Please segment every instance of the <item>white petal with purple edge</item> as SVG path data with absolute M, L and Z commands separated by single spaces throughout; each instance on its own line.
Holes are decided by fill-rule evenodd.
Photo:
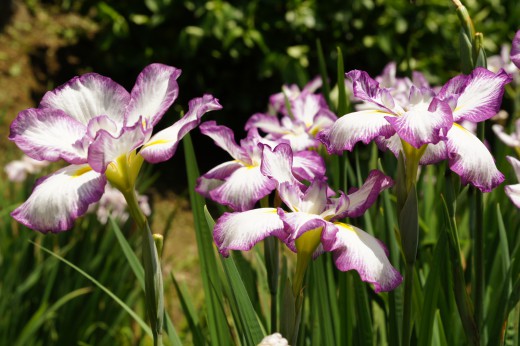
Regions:
M 349 201 L 348 206 L 345 210 L 337 210 L 337 218 L 352 217 L 359 217 L 374 203 L 381 192 L 389 187 L 393 186 L 393 180 L 378 170 L 372 170 L 363 185 L 358 189 L 347 195 Z
M 386 117 L 387 121 L 391 123 L 399 137 L 416 148 L 420 148 L 423 144 L 431 143 L 435 144 L 444 139 L 444 135 L 451 126 L 453 122 L 450 108 L 448 104 L 435 99 L 431 104 L 427 111 L 421 107 L 413 108 L 400 117 Z
M 474 70 L 466 81 L 466 85 L 461 95 L 458 97 L 456 107 L 453 111 L 453 117 L 454 121 L 467 120 L 475 122 L 483 121 L 492 117 L 500 110 L 505 84 L 511 82 L 512 78 L 502 69 L 496 74 L 484 68 L 479 67 Z
M 486 147 L 478 138 L 458 124 L 454 124 L 448 133 L 448 137 L 447 146 L 450 158 L 449 161 L 450 169 L 460 176 L 462 184 L 470 183 L 484 192 L 489 192 L 505 180 L 504 176 L 496 167 L 493 157 Z
M 243 166 L 239 163 L 235 161 L 229 161 L 221 164 L 215 167 L 203 175 L 198 178 L 195 190 L 206 198 L 210 198 L 209 192 L 214 189 L 222 185 L 227 178 L 235 171 Z
M 204 95 L 203 97 L 192 99 L 189 103 L 189 109 L 185 116 L 171 126 L 153 135 L 150 139 L 143 147 L 140 153 L 148 162 L 153 163 L 162 162 L 168 160 L 173 156 L 180 141 L 186 134 L 200 124 L 200 120 L 203 115 L 209 111 L 218 110 L 222 108 L 217 99 L 210 95 Z
M 256 202 L 268 194 L 275 189 L 277 184 L 275 180 L 270 179 L 262 174 L 259 167 L 243 167 L 233 172 L 229 177 L 224 184 L 210 192 L 211 198 L 217 202 L 230 207 L 237 211 L 244 211 L 253 208 Z
M 286 129 L 281 126 L 279 119 L 275 116 L 259 113 L 257 113 L 250 117 L 245 126 L 245 130 L 248 131 L 254 127 L 259 129 L 266 133 L 273 134 L 281 134 L 285 133 Z
M 120 126 L 123 126 L 124 115 L 124 111 L 130 99 L 130 94 L 121 86 L 109 78 L 95 73 L 90 73 L 74 78 L 57 88 L 46 93 L 42 99 L 39 107 L 46 108 L 60 109 L 86 126 L 90 119 L 103 115 L 107 116 Z
M 11 125 L 9 139 L 15 142 L 20 149 L 29 156 L 37 160 L 57 161 L 61 158 L 70 163 L 77 164 L 85 163 L 87 154 L 85 148 L 80 144 L 87 131 L 87 127 L 69 116 L 62 111 L 54 109 L 29 109 L 20 112 Z
M 109 163 L 114 161 L 120 156 L 128 153 L 142 145 L 147 135 L 152 129 L 145 130 L 142 126 L 142 122 L 137 122 L 133 127 L 123 128 L 121 134 L 117 137 L 104 130 L 100 130 L 96 138 L 89 147 L 88 152 L 88 163 L 96 172 L 104 173 Z
M 518 132 L 511 135 L 508 135 L 504 130 L 503 126 L 498 124 L 493 124 L 492 129 L 502 142 L 508 146 L 513 147 L 520 147 L 520 137 L 519 139 L 517 133 L 520 134 L 520 131 L 518 131 L 518 125 L 520 124 L 520 120 L 517 120 L 516 124 L 517 126 L 517 130 Z
M 516 66 L 516 67 L 520 69 L 520 31 L 519 29 L 516 33 L 512 43 L 511 53 L 511 60 Z
M 294 245 L 294 241 L 306 232 L 326 225 L 326 221 L 318 215 L 302 212 L 291 212 L 289 213 L 281 213 L 280 217 L 286 226 L 286 231 L 289 235 L 287 242 L 289 243 L 288 246 L 292 248 Z
M 29 228 L 43 232 L 59 232 L 72 228 L 74 220 L 86 212 L 90 204 L 98 201 L 102 196 L 106 182 L 106 177 L 90 169 L 89 165 L 72 165 L 61 169 L 49 176 L 39 179 L 30 197 L 19 207 L 11 213 L 12 217 Z
M 261 173 L 266 176 L 276 180 L 280 184 L 287 182 L 294 184 L 297 184 L 298 182 L 292 173 L 293 157 L 293 153 L 291 148 L 288 144 L 282 143 L 271 150 L 270 146 L 263 144 L 258 144 L 263 147 L 262 154 L 262 160 L 260 168 Z
M 394 117 L 394 115 L 380 110 L 366 110 L 347 114 L 340 118 L 329 128 L 320 132 L 317 137 L 320 141 L 324 143 L 329 153 L 339 154 L 345 150 L 352 151 L 353 147 L 357 142 L 361 141 L 366 145 L 375 138 L 379 136 L 389 137 L 395 133 L 395 131 L 386 118 Z
M 309 151 L 301 151 L 293 154 L 293 172 L 295 176 L 299 179 L 310 181 L 314 180 L 314 179 L 323 177 L 325 175 L 326 169 L 324 160 L 317 152 L 313 151 Z
M 125 122 L 126 126 L 133 126 L 141 115 L 148 126 L 154 127 L 167 110 L 176 99 L 179 91 L 178 85 L 176 80 L 181 75 L 181 70 L 171 66 L 156 63 L 146 66 L 139 75 L 135 84 L 131 92 L 131 98 L 125 113 Z
M 356 270 L 359 274 L 362 280 L 374 284 L 375 292 L 390 291 L 399 286 L 402 281 L 402 276 L 390 263 L 387 256 L 387 251 L 384 245 L 377 239 L 360 229 L 353 226 L 342 223 L 335 223 L 338 232 L 323 232 L 322 237 L 322 243 L 325 251 L 333 252 L 333 257 L 337 268 L 342 271 Z
M 229 254 L 229 250 L 240 250 L 245 251 L 250 250 L 253 246 L 267 237 L 274 235 L 284 240 L 285 234 L 283 231 L 284 225 L 277 213 L 277 209 L 273 208 L 262 208 L 236 213 L 224 213 L 216 222 L 213 232 L 214 239 L 221 254 L 227 257 Z
M 436 144 L 428 144 L 427 148 L 421 157 L 419 163 L 421 165 L 425 165 L 434 164 L 444 160 L 448 159 L 448 152 L 445 140 L 440 142 Z

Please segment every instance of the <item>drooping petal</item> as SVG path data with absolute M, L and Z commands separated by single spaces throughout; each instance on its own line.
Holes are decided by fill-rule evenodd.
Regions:
M 178 96 L 179 88 L 176 80 L 181 75 L 181 70 L 174 67 L 155 63 L 144 68 L 137 78 L 137 80 L 131 92 L 131 98 L 125 113 L 125 122 L 126 126 L 132 126 L 141 116 L 148 126 L 152 127 L 156 125 L 170 106 L 171 106 Z
M 428 165 L 437 163 L 444 160 L 448 159 L 449 155 L 445 141 L 441 141 L 436 144 L 428 144 L 424 153 L 421 157 L 419 163 L 421 165 Z
M 479 189 L 483 192 L 489 192 L 505 180 L 504 176 L 496 167 L 493 157 L 486 147 L 478 138 L 458 124 L 454 124 L 448 133 L 447 148 L 450 156 L 449 161 L 450 169 L 460 176 L 462 184 L 470 183 Z
M 387 138 L 393 135 L 395 131 L 391 124 L 386 119 L 394 116 L 390 113 L 386 113 L 380 110 L 366 110 L 347 114 L 340 118 L 330 127 L 318 133 L 317 138 L 326 146 L 329 153 L 339 154 L 346 150 L 352 151 L 353 147 L 357 142 L 361 141 L 365 144 L 367 144 L 377 137 L 382 136 Z
M 285 239 L 284 227 L 283 223 L 279 217 L 275 208 L 261 208 L 243 212 L 225 213 L 217 220 L 213 232 L 214 240 L 221 254 L 226 257 L 229 256 L 229 250 L 240 250 L 245 251 L 249 250 L 256 244 L 269 236 L 276 236 L 281 239 Z
M 96 202 L 100 199 L 104 191 L 106 180 L 105 176 L 94 171 L 87 165 L 72 165 L 61 169 L 53 174 L 38 180 L 32 193 L 28 199 L 19 207 L 11 213 L 12 217 L 29 228 L 42 232 L 59 232 L 72 228 L 74 220 L 82 215 L 87 211 L 89 204 Z
M 265 176 L 260 171 L 260 167 L 252 167 L 243 167 L 234 171 L 223 184 L 214 190 L 210 191 L 210 195 L 213 200 L 219 203 L 230 207 L 236 211 L 245 211 L 253 208 L 255 203 L 275 189 L 277 184 L 276 181 Z
M 20 149 L 30 157 L 39 160 L 57 161 L 63 159 L 69 163 L 80 164 L 86 162 L 86 148 L 81 145 L 81 142 L 86 133 L 87 129 L 85 125 L 67 115 L 63 111 L 55 109 L 28 109 L 19 113 L 15 120 L 11 123 L 9 139 L 15 142 Z
M 207 112 L 223 108 L 218 102 L 218 100 L 211 95 L 206 94 L 202 97 L 193 99 L 189 102 L 189 109 L 185 116 L 171 126 L 163 130 L 152 136 L 150 140 L 144 145 L 140 153 L 148 162 L 153 163 L 163 162 L 170 159 L 174 155 L 179 142 L 186 134 L 200 124 L 201 118 Z
M 313 181 L 314 179 L 319 178 L 325 176 L 326 169 L 324 159 L 317 152 L 313 151 L 306 151 L 300 151 L 293 154 L 293 172 L 296 177 L 301 180 Z
M 439 98 L 443 99 L 455 94 L 458 95 L 456 106 L 453 112 L 453 119 L 457 122 L 464 120 L 478 122 L 486 120 L 492 117 L 500 110 L 505 84 L 511 82 L 512 78 L 502 69 L 496 74 L 482 67 L 477 67 L 469 76 L 458 76 L 453 78 L 445 84 L 439 93 Z
M 512 185 L 508 185 L 504 187 L 506 195 L 510 198 L 511 202 L 518 208 L 520 208 L 520 184 L 516 184 Z M 520 161 L 515 158 L 510 156 L 506 156 L 507 159 L 513 167 L 517 179 L 520 183 Z
M 511 60 L 516 66 L 516 67 L 520 69 L 520 31 L 519 29 L 516 33 L 512 43 L 511 52 Z
M 221 164 L 215 167 L 197 179 L 197 183 L 195 189 L 197 192 L 207 198 L 210 198 L 209 192 L 223 184 L 226 179 L 235 171 L 244 166 L 239 163 L 235 161 L 229 161 Z
M 105 130 L 100 130 L 96 138 L 88 148 L 88 162 L 92 169 L 100 173 L 104 173 L 109 163 L 116 160 L 120 156 L 129 153 L 135 149 L 142 145 L 149 132 L 151 132 L 152 128 L 145 130 L 142 125 L 142 122 L 137 122 L 131 127 L 125 127 L 119 136 L 115 137 L 112 134 Z
M 259 144 L 262 148 L 262 159 L 260 169 L 261 173 L 266 176 L 275 180 L 280 184 L 287 182 L 294 184 L 298 184 L 299 183 L 292 173 L 293 159 L 293 152 L 290 145 L 283 143 L 278 145 L 272 150 L 270 146 L 263 144 Z
M 382 110 L 385 110 L 392 114 L 401 113 L 403 110 L 401 106 L 396 103 L 388 89 L 380 87 L 378 82 L 373 79 L 364 71 L 355 70 L 346 73 L 346 77 L 350 79 L 353 83 L 353 88 L 354 96 L 362 100 L 373 104 Z
M 381 192 L 390 187 L 393 186 L 393 180 L 378 170 L 372 170 L 369 174 L 363 185 L 358 189 L 351 189 L 347 195 L 349 202 L 344 208 L 336 211 L 337 215 L 335 219 L 338 219 L 346 217 L 358 217 L 364 214 L 365 211 L 374 203 Z
M 407 142 L 416 148 L 420 148 L 422 145 L 430 143 L 436 144 L 441 140 L 445 138 L 444 136 L 453 123 L 453 119 L 451 114 L 451 110 L 448 104 L 440 101 L 438 99 L 434 99 L 427 110 L 421 108 L 417 109 L 413 108 L 400 117 L 386 117 L 386 120 L 392 125 L 399 137 Z
M 72 79 L 68 82 L 57 88 L 45 94 L 40 104 L 40 108 L 50 108 L 59 109 L 86 126 L 91 119 L 101 115 L 106 115 L 121 127 L 123 125 L 124 115 L 124 111 L 130 99 L 130 94 L 121 86 L 109 78 L 95 73 L 89 73 Z
M 362 280 L 374 284 L 375 292 L 390 291 L 396 288 L 402 282 L 402 278 L 400 274 L 390 263 L 387 256 L 388 252 L 384 244 L 369 234 L 356 227 L 342 223 L 335 223 L 336 230 L 333 232 L 328 231 L 333 228 L 326 229 L 322 234 L 322 243 L 325 251 L 329 251 L 333 253 L 333 257 L 337 268 L 342 271 L 346 271 L 354 269 L 358 272 Z

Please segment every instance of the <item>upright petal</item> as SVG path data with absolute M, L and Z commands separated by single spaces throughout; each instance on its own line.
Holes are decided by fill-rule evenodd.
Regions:
M 454 94 L 459 94 L 456 105 L 453 111 L 453 118 L 455 122 L 466 120 L 477 122 L 483 121 L 492 117 L 500 110 L 505 84 L 511 82 L 512 78 L 502 69 L 496 74 L 484 68 L 478 67 L 468 76 L 457 76 L 446 83 L 439 93 L 439 98 L 444 99 Z
M 265 176 L 260 171 L 260 167 L 243 167 L 234 171 L 222 185 L 210 192 L 211 199 L 219 203 L 230 207 L 236 211 L 245 211 L 253 208 L 256 202 L 267 195 L 276 188 L 276 181 Z
M 15 142 L 20 149 L 30 157 L 39 160 L 57 161 L 63 159 L 69 163 L 80 164 L 86 162 L 86 151 L 81 142 L 87 131 L 86 126 L 64 113 L 63 111 L 55 109 L 28 109 L 19 113 L 15 120 L 11 123 L 9 139 Z
M 329 153 L 334 154 L 339 154 L 346 150 L 352 151 L 355 144 L 360 141 L 367 144 L 377 137 L 382 136 L 387 138 L 393 135 L 395 131 L 392 126 L 386 119 L 395 116 L 390 113 L 386 113 L 380 110 L 366 110 L 347 114 L 340 118 L 330 127 L 318 133 L 317 138 L 326 146 Z
M 283 240 L 286 236 L 283 230 L 284 226 L 277 213 L 277 209 L 273 208 L 262 208 L 260 209 L 255 209 L 243 212 L 225 213 L 218 219 L 215 225 L 213 233 L 214 240 L 221 254 L 226 257 L 229 256 L 229 250 L 240 250 L 245 251 L 249 250 L 256 244 L 269 236 L 276 236 Z
M 42 99 L 40 106 L 42 108 L 49 108 L 60 109 L 81 123 L 85 125 L 93 118 L 102 115 L 106 115 L 120 126 L 123 126 L 124 115 L 124 111 L 130 99 L 130 94 L 121 86 L 109 78 L 95 73 L 89 73 L 73 79 L 52 91 L 47 92 Z
M 486 147 L 478 138 L 458 124 L 454 124 L 448 133 L 447 148 L 450 156 L 449 161 L 450 169 L 460 176 L 462 184 L 470 183 L 479 189 L 483 192 L 489 192 L 505 180 L 504 176 L 496 167 L 493 157 Z
M 167 110 L 177 98 L 179 90 L 177 80 L 181 73 L 181 70 L 171 66 L 156 63 L 146 66 L 139 75 L 130 95 L 130 101 L 125 113 L 125 122 L 126 126 L 132 126 L 141 116 L 147 125 L 152 127 L 157 124 Z
M 302 180 L 312 181 L 317 178 L 325 177 L 326 169 L 324 159 L 317 152 L 305 150 L 306 151 L 300 151 L 293 154 L 293 172 L 297 179 Z
M 94 171 L 87 165 L 72 165 L 61 169 L 49 176 L 38 180 L 34 189 L 28 200 L 10 214 L 12 217 L 29 228 L 42 232 L 59 232 L 72 228 L 74 220 L 83 215 L 87 211 L 89 204 L 96 202 L 100 199 L 103 193 L 106 182 L 106 177 Z
M 516 33 L 512 43 L 511 53 L 511 60 L 516 66 L 516 67 L 520 69 L 520 31 L 519 29 Z
M 448 104 L 440 101 L 438 99 L 434 99 L 427 110 L 419 108 L 415 109 L 413 108 L 400 117 L 386 117 L 387 121 L 391 123 L 399 137 L 416 148 L 420 148 L 422 145 L 430 143 L 436 144 L 443 139 L 445 134 L 452 125 L 453 121 L 451 110 Z
M 222 108 L 217 99 L 210 95 L 204 95 L 204 97 L 193 99 L 189 102 L 189 109 L 185 116 L 171 126 L 155 134 L 143 147 L 140 153 L 148 162 L 153 163 L 163 162 L 170 159 L 174 155 L 179 142 L 187 133 L 199 125 L 203 115 L 209 111 L 218 110 Z
M 374 81 L 365 71 L 355 70 L 346 73 L 346 77 L 350 79 L 353 83 L 353 88 L 354 96 L 366 102 L 372 103 L 379 108 L 387 111 L 392 114 L 400 113 L 403 111 L 402 107 L 395 102 L 388 89 L 380 87 L 378 82 Z
M 142 125 L 142 122 L 137 122 L 131 127 L 127 127 L 123 128 L 121 134 L 115 137 L 112 134 L 105 130 L 100 130 L 96 138 L 89 147 L 88 152 L 88 163 L 94 170 L 100 173 L 104 173 L 109 163 L 116 160 L 120 156 L 128 153 L 142 145 L 147 135 L 152 129 L 145 130 Z
M 374 284 L 375 292 L 390 291 L 396 288 L 402 282 L 402 278 L 400 274 L 390 263 L 387 256 L 387 250 L 383 243 L 364 231 L 356 227 L 342 223 L 335 223 L 336 231 L 332 232 L 325 230 L 322 234 L 322 243 L 325 251 L 329 251 L 333 253 L 333 257 L 337 268 L 342 271 L 356 270 L 359 274 L 362 280 Z
M 347 195 L 349 202 L 342 211 L 342 209 L 336 211 L 337 215 L 335 219 L 338 219 L 346 217 L 358 217 L 364 214 L 364 213 L 377 199 L 380 193 L 394 184 L 393 180 L 378 170 L 372 170 L 369 174 L 363 185 L 358 189 L 351 189 Z
M 262 159 L 260 169 L 261 173 L 266 176 L 275 180 L 280 184 L 287 182 L 294 184 L 298 184 L 299 183 L 292 173 L 293 159 L 293 152 L 290 145 L 283 143 L 278 145 L 272 150 L 270 146 L 263 144 L 259 144 L 262 148 Z

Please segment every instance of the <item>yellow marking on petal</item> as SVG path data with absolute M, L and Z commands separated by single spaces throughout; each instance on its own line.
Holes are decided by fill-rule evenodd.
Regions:
M 341 229 L 345 229 L 352 232 L 357 234 L 357 232 L 354 227 L 348 224 L 347 224 L 340 222 L 334 222 L 334 225 L 338 226 Z
M 153 145 L 164 144 L 170 142 L 169 140 L 161 139 L 157 140 L 152 141 L 154 142 L 149 142 L 144 145 L 143 147 L 148 147 Z
M 85 167 L 80 168 L 74 172 L 73 177 L 78 177 L 92 170 L 93 169 L 89 166 L 85 166 Z

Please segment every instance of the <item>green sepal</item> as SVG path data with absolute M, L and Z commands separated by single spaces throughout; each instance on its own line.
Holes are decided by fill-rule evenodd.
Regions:
M 461 69 L 464 74 L 470 74 L 473 69 L 474 65 L 473 56 L 473 46 L 471 42 L 471 39 L 464 30 L 461 30 L 459 36 L 460 45 Z

